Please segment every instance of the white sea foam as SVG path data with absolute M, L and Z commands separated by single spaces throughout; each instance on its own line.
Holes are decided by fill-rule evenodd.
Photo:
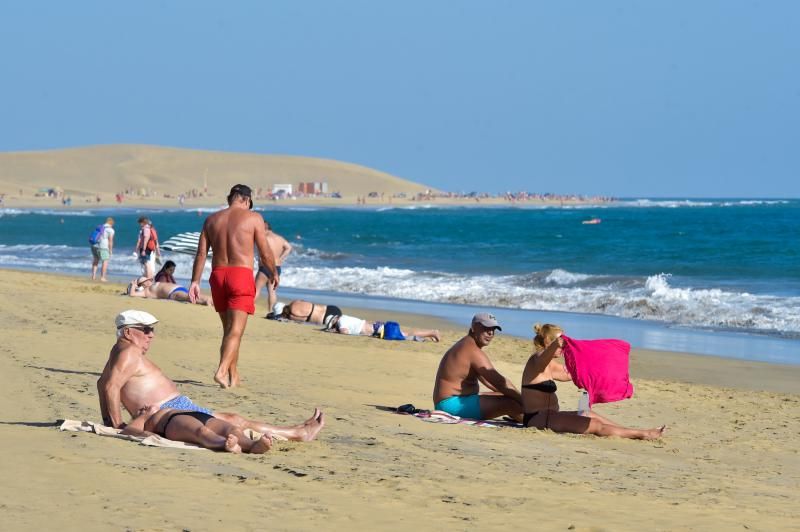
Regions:
M 589 279 L 591 276 L 586 274 L 574 273 L 561 269 L 554 269 L 545 277 L 545 281 L 549 284 L 562 285 L 569 285 Z
M 662 273 L 643 278 L 592 275 L 559 269 L 522 275 L 467 275 L 438 272 L 420 272 L 396 268 L 330 267 L 331 260 L 338 258 L 311 248 L 298 247 L 298 253 L 290 256 L 281 279 L 282 286 L 438 302 L 599 314 L 658 321 L 692 327 L 726 328 L 757 331 L 800 338 L 800 297 L 763 295 L 712 288 L 672 287 L 670 274 Z M 91 264 L 90 248 L 59 245 L 0 245 L 0 267 L 87 274 Z M 116 248 L 108 269 L 114 275 L 139 276 L 140 266 L 130 248 Z M 190 278 L 194 256 L 166 252 L 162 259 L 176 262 L 176 279 L 185 282 Z M 210 267 L 207 263 L 204 278 L 208 278 Z
M 707 207 L 714 206 L 716 203 L 709 201 L 679 200 L 662 200 L 640 199 L 618 202 L 618 205 L 629 207 L 657 207 L 668 208 L 691 207 Z
M 82 210 L 78 211 L 68 210 L 38 209 L 27 209 L 5 208 L 0 210 L 0 217 L 5 216 L 25 215 L 34 214 L 51 216 L 70 217 L 77 217 L 96 216 L 95 212 L 88 210 Z
M 669 285 L 669 274 L 650 275 L 646 280 L 620 282 L 618 278 L 590 276 L 563 271 L 546 275 L 542 279 L 555 278 L 560 282 L 531 283 L 531 276 L 467 276 L 434 272 L 419 272 L 388 268 L 334 268 L 299 267 L 287 269 L 281 279 L 284 286 L 431 301 L 532 309 L 603 314 L 635 319 L 653 320 L 694 327 L 727 328 L 753 330 L 800 337 L 800 298 L 756 295 L 713 289 L 676 288 Z M 565 286 L 559 283 L 571 284 L 583 281 L 583 286 Z
M 740 206 L 767 205 L 780 205 L 789 204 L 790 200 L 758 200 L 754 199 L 740 200 L 710 201 L 688 200 L 664 200 L 642 199 L 618 201 L 608 206 L 629 207 L 655 207 L 670 208 L 693 207 L 714 207 L 721 206 L 725 207 Z

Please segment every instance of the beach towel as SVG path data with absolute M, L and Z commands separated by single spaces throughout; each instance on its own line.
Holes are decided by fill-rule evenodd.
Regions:
M 165 447 L 189 450 L 209 450 L 202 447 L 188 443 L 170 440 L 164 437 L 154 435 L 143 437 L 121 434 L 121 429 L 117 429 L 105 426 L 101 424 L 88 421 L 64 420 L 59 427 L 59 430 L 63 431 L 92 433 L 101 436 L 111 437 L 136 442 L 146 446 Z M 245 429 L 245 434 L 252 439 L 259 439 L 262 435 L 249 429 Z M 273 436 L 273 440 L 281 440 L 285 438 Z
M 614 402 L 629 398 L 633 395 L 634 390 L 629 378 L 629 362 L 630 344 L 621 340 L 611 339 L 589 340 L 578 340 L 562 335 L 564 342 L 563 350 L 566 367 L 570 374 L 575 385 L 579 388 L 585 389 L 588 393 L 590 404 Z
M 482 427 L 492 427 L 496 428 L 500 427 L 521 428 L 525 428 L 522 424 L 507 420 L 480 420 L 464 418 L 447 413 L 447 412 L 435 410 L 431 411 L 425 410 L 418 410 L 414 413 L 403 412 L 399 410 L 395 413 L 403 415 L 411 415 L 423 421 L 434 423 L 453 424 L 461 424 Z

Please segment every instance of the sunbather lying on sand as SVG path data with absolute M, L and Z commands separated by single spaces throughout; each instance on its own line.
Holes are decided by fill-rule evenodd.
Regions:
M 266 317 L 272 319 L 284 318 L 293 321 L 310 323 L 318 325 L 323 325 L 325 321 L 334 316 L 342 315 L 341 309 L 337 306 L 333 305 L 324 305 L 302 300 L 294 300 L 286 304 L 279 302 L 275 303 L 270 312 Z
M 168 299 L 183 302 L 189 302 L 188 289 L 178 284 L 167 282 L 155 282 L 151 279 L 146 277 L 141 277 L 132 280 L 127 289 L 126 294 L 132 297 L 140 297 L 158 299 Z M 209 305 L 213 303 L 210 297 L 199 295 L 197 303 L 203 305 Z
M 325 321 L 325 329 L 334 332 L 342 334 L 370 336 L 390 340 L 404 340 L 410 338 L 421 341 L 429 338 L 435 342 L 440 341 L 440 334 L 438 330 L 409 330 L 406 333 L 397 322 L 388 321 L 386 322 L 376 321 L 372 322 L 355 317 L 346 315 L 332 316 Z
M 141 408 L 139 415 L 130 421 L 121 433 L 137 436 L 147 436 L 155 434 L 172 440 L 195 444 L 211 450 L 244 453 L 262 454 L 271 449 L 272 441 L 266 434 L 257 440 L 249 438 L 240 428 L 212 415 L 195 411 L 170 408 L 160 409 L 155 404 Z

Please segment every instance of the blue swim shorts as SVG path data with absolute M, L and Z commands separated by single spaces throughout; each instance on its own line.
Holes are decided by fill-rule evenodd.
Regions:
M 452 396 L 440 401 L 435 405 L 434 409 L 443 411 L 463 418 L 476 419 L 481 419 L 480 400 L 478 394 L 463 396 Z
M 183 395 L 180 395 L 162 404 L 159 409 L 171 408 L 181 410 L 186 410 L 204 413 L 209 415 L 213 415 L 212 411 L 194 404 L 189 398 Z

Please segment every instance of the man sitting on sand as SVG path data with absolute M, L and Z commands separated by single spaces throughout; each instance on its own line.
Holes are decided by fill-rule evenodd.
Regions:
M 492 340 L 501 327 L 494 316 L 488 313 L 479 313 L 474 316 L 468 334 L 451 347 L 443 356 L 437 372 L 433 394 L 434 408 L 461 417 L 473 419 L 491 419 L 505 414 L 521 420 L 522 415 L 521 394 L 512 382 L 499 373 L 483 350 Z M 491 392 L 479 393 L 479 383 L 483 383 Z
M 301 424 L 287 427 L 268 424 L 262 421 L 248 419 L 234 413 L 216 412 L 196 405 L 187 397 L 180 394 L 175 383 L 166 376 L 146 355 L 154 336 L 157 319 L 149 313 L 136 310 L 128 310 L 119 314 L 115 320 L 117 340 L 110 353 L 109 358 L 97 383 L 102 420 L 105 425 L 116 428 L 124 428 L 121 409 L 122 405 L 134 417 L 139 417 L 142 408 L 146 410 L 151 406 L 157 406 L 160 410 L 171 409 L 203 413 L 231 424 L 239 429 L 250 429 L 265 435 L 268 439 L 274 437 L 297 441 L 309 441 L 315 438 L 324 425 L 324 414 L 316 409 L 313 416 Z M 160 419 L 156 419 L 148 426 L 165 428 Z M 208 418 L 205 422 L 196 419 L 207 426 Z
M 405 340 L 410 337 L 415 340 L 422 341 L 426 339 L 430 339 L 435 342 L 440 341 L 440 334 L 438 330 L 410 330 L 406 333 L 397 322 L 389 321 L 385 322 L 379 321 L 370 321 L 346 315 L 328 317 L 324 324 L 326 330 L 342 334 L 355 335 L 364 335 L 389 340 Z
M 262 454 L 271 449 L 272 443 L 271 438 L 265 435 L 258 439 L 251 439 L 239 428 L 227 422 L 205 413 L 171 408 L 160 409 L 156 406 L 149 406 L 141 409 L 139 415 L 130 421 L 121 433 L 144 437 L 155 434 L 172 440 L 195 444 L 211 450 L 242 453 Z
M 132 297 L 140 297 L 158 299 L 168 299 L 183 302 L 190 302 L 188 294 L 188 289 L 175 283 L 165 282 L 154 282 L 152 278 L 140 277 L 130 282 L 125 293 Z M 199 295 L 196 304 L 209 305 L 213 302 L 210 297 Z

